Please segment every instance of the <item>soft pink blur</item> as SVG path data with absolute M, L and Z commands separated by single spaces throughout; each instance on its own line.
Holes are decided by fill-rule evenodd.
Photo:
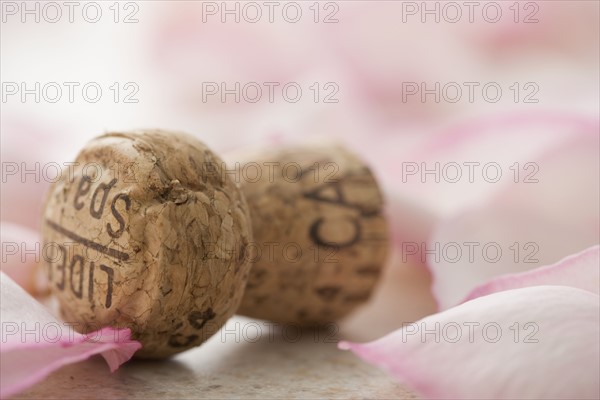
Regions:
M 481 2 L 472 23 L 465 14 L 459 22 L 421 20 L 421 15 L 406 14 L 410 2 L 378 1 L 335 1 L 333 9 L 320 8 L 320 23 L 313 22 L 309 2 L 302 2 L 304 17 L 299 23 L 286 23 L 278 13 L 275 22 L 225 22 L 213 14 L 203 21 L 203 2 L 140 1 L 136 24 L 113 23 L 109 9 L 101 22 L 22 23 L 20 18 L 8 16 L 0 38 L 3 82 L 25 82 L 30 87 L 36 82 L 97 82 L 105 91 L 98 103 L 62 100 L 54 103 L 12 96 L 2 99 L 1 136 L 2 174 L 2 270 L 33 293 L 36 262 L 21 262 L 20 253 L 5 255 L 10 244 L 36 241 L 44 195 L 53 178 L 51 165 L 65 166 L 89 139 L 106 131 L 142 128 L 159 128 L 189 131 L 218 152 L 249 146 L 269 146 L 274 140 L 337 139 L 347 144 L 369 163 L 383 186 L 394 246 L 386 274 L 370 303 L 343 323 L 342 333 L 353 340 L 373 339 L 436 311 L 435 304 L 446 309 L 456 305 L 475 288 L 506 273 L 526 273 L 538 266 L 553 264 L 598 242 L 599 121 L 600 3 L 591 1 L 501 2 L 504 17 L 495 24 L 482 19 L 481 8 L 490 2 Z M 539 262 L 526 265 L 506 259 L 496 264 L 450 263 L 407 250 L 406 245 L 474 241 L 540 241 Z M 406 165 L 497 161 L 506 172 L 514 163 L 537 162 L 540 168 L 540 182 L 529 186 L 514 184 L 507 175 L 499 182 L 423 182 L 418 175 L 406 175 Z M 205 96 L 206 83 L 224 83 L 231 88 L 237 83 L 295 82 L 305 90 L 298 103 L 285 102 L 279 94 L 275 102 L 221 101 L 219 96 Z M 500 102 L 483 101 L 480 90 L 476 101 L 434 101 L 432 96 L 409 95 L 407 83 L 432 87 L 437 83 L 494 82 L 505 90 Z M 463 319 L 493 311 L 500 319 L 521 306 L 513 301 L 503 309 L 504 296 L 490 297 L 472 305 L 460 305 L 452 313 Z M 556 294 L 522 290 L 519 296 L 526 301 L 556 301 Z M 135 103 L 123 103 L 125 83 L 136 84 Z M 324 103 L 324 84 L 334 84 L 336 103 Z M 435 347 L 430 347 L 417 362 L 436 363 Z M 526 85 L 536 86 L 535 103 L 525 103 Z M 121 87 L 121 101 L 115 102 L 110 88 L 117 81 Z M 315 102 L 309 87 L 316 82 L 321 86 L 320 100 Z M 322 19 L 334 9 L 337 23 L 322 23 Z M 517 102 L 511 88 L 516 81 L 521 92 Z M 460 384 L 460 369 L 448 364 Z M 577 363 L 579 352 L 564 362 Z M 437 314 L 430 318 L 443 321 L 447 314 Z M 567 312 L 546 319 L 568 317 Z M 443 7 L 449 2 L 428 2 Z M 536 319 L 536 312 L 522 316 Z M 429 378 L 439 379 L 434 370 Z

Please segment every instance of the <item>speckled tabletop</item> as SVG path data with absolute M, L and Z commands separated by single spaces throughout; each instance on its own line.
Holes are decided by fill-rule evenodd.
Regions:
M 337 343 L 341 338 L 356 341 L 365 341 L 377 338 L 401 326 L 403 322 L 415 320 L 433 309 L 433 301 L 429 297 L 429 278 L 423 268 L 394 265 L 387 270 L 377 291 L 371 301 L 339 325 L 321 331 L 301 330 L 293 326 L 278 327 L 266 322 L 236 316 L 229 321 L 226 326 L 201 347 L 183 353 L 167 361 L 131 361 L 114 373 L 110 373 L 103 360 L 98 356 L 84 362 L 65 367 L 49 376 L 45 381 L 14 397 L 23 399 L 46 398 L 75 399 L 160 398 L 328 398 L 413 399 L 417 396 L 393 379 L 390 375 L 364 362 L 350 352 L 338 350 Z

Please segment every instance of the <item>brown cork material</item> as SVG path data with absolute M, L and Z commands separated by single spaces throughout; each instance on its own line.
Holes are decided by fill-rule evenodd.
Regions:
M 54 250 L 45 256 L 52 291 L 58 299 L 63 318 L 81 332 L 109 326 L 131 328 L 135 338 L 141 341 L 143 348 L 136 356 L 147 358 L 162 358 L 198 345 L 215 333 L 238 308 L 250 270 L 250 263 L 245 251 L 252 241 L 248 207 L 233 179 L 220 171 L 224 163 L 203 144 L 192 137 L 179 133 L 150 130 L 141 132 L 109 133 L 92 140 L 79 154 L 73 166 L 50 189 L 43 217 L 43 235 L 46 248 Z
M 320 144 L 313 146 L 297 146 L 261 151 L 257 154 L 229 154 L 229 171 L 238 178 L 250 209 L 254 240 L 251 253 L 253 265 L 247 287 L 238 314 L 279 322 L 306 325 L 320 325 L 335 321 L 345 316 L 368 299 L 378 280 L 388 254 L 388 231 L 386 221 L 382 213 L 383 203 L 381 191 L 370 169 L 357 157 L 341 146 Z

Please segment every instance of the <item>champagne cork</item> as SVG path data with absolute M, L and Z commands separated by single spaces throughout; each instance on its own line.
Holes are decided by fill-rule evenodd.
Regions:
M 238 308 L 251 266 L 244 252 L 252 240 L 249 212 L 245 199 L 232 179 L 219 171 L 223 162 L 203 144 L 195 139 L 180 133 L 153 130 L 141 132 L 108 133 L 89 142 L 71 166 L 51 188 L 47 198 L 43 219 L 44 249 L 55 249 L 45 256 L 51 289 L 58 299 L 63 318 L 78 330 L 97 329 L 105 326 L 128 327 L 144 347 L 135 356 L 146 358 L 163 358 L 200 344 L 217 331 Z M 205 165 L 211 165 L 211 173 L 206 173 Z
M 382 194 L 372 172 L 360 159 L 343 147 L 333 144 L 293 146 L 261 151 L 257 154 L 231 155 L 230 169 L 237 174 L 250 209 L 254 240 L 252 251 L 253 267 L 238 314 L 278 322 L 303 325 L 321 325 L 335 321 L 345 316 L 368 299 L 378 280 L 388 254 L 388 231 L 386 221 L 382 213 L 383 203 Z

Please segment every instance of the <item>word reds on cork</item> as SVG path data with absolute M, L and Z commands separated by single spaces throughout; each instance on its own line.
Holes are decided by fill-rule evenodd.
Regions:
M 249 152 L 241 159 L 263 161 L 277 165 L 290 160 L 300 167 L 300 174 L 292 181 L 277 174 L 263 174 L 263 178 L 237 182 L 229 173 L 223 160 L 195 138 L 181 133 L 156 130 L 104 134 L 89 142 L 77 157 L 72 173 L 55 182 L 48 193 L 44 210 L 42 232 L 45 245 L 55 250 L 45 260 L 52 291 L 58 300 L 62 316 L 79 330 L 96 329 L 104 326 L 129 327 L 144 347 L 135 356 L 145 358 L 163 358 L 201 344 L 216 332 L 236 312 L 258 318 L 305 325 L 318 325 L 336 320 L 346 315 L 369 297 L 384 265 L 388 247 L 387 228 L 382 212 L 382 196 L 372 173 L 358 158 L 339 146 L 301 146 L 264 152 L 251 159 Z M 336 175 L 313 173 L 327 165 L 335 166 Z M 264 255 L 267 247 L 287 250 Z

